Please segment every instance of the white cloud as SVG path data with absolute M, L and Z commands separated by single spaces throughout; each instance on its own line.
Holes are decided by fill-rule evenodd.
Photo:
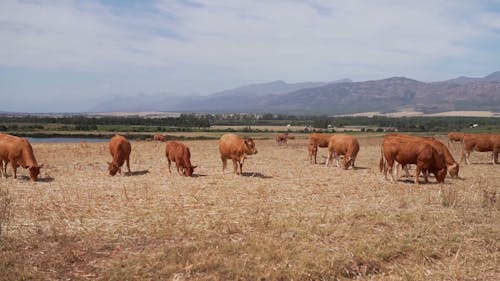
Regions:
M 193 92 L 208 92 L 243 83 L 283 79 L 290 81 L 319 80 L 331 80 L 346 77 L 358 80 L 380 78 L 392 75 L 411 75 L 415 78 L 436 80 L 449 77 L 453 74 L 434 69 L 436 61 L 445 58 L 460 60 L 471 52 L 467 43 L 490 33 L 489 29 L 500 29 L 499 17 L 471 1 L 373 1 L 369 0 L 347 1 L 284 1 L 215 1 L 178 1 L 170 0 L 158 1 L 148 9 L 116 12 L 99 2 L 55 1 L 24 2 L 5 0 L 0 3 L 0 66 L 6 67 L 66 69 L 94 72 L 116 72 L 147 68 L 153 68 L 165 73 L 165 81 L 156 84 L 176 91 Z M 177 85 L 181 82 L 191 81 L 190 85 Z

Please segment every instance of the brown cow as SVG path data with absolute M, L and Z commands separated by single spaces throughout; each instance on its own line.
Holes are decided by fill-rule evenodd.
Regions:
M 415 184 L 419 184 L 420 171 L 428 171 L 434 174 L 438 182 L 444 182 L 447 171 L 446 164 L 443 156 L 439 154 L 433 146 L 426 142 L 415 140 L 407 137 L 403 137 L 395 135 L 387 135 L 384 139 L 381 149 L 380 169 L 384 171 L 384 176 L 387 180 L 387 171 L 391 172 L 392 182 L 396 181 L 393 171 L 396 162 L 400 163 L 402 166 L 410 164 L 416 164 Z M 428 182 L 427 173 L 424 172 L 424 176 L 425 182 Z
M 449 132 L 451 133 L 448 133 L 448 147 L 450 147 L 452 142 L 462 142 L 464 135 L 464 133 L 453 132 Z
M 28 170 L 30 175 L 31 180 L 36 181 L 43 165 L 38 165 L 34 155 L 33 150 L 31 145 L 27 139 L 14 136 L 6 134 L 0 134 L 0 162 L 2 170 L 3 177 L 6 177 L 6 171 L 8 163 L 10 162 L 13 170 L 14 178 L 17 178 L 17 167 L 20 166 Z
M 318 163 L 317 162 L 317 155 L 318 147 L 320 147 L 324 148 L 328 147 L 330 138 L 332 137 L 332 135 L 326 134 L 311 133 L 309 136 L 309 144 L 315 147 L 314 149 L 308 149 L 309 153 L 309 159 L 311 164 L 314 157 L 314 164 Z M 315 152 L 312 155 L 311 152 Z
M 463 138 L 463 144 L 461 162 L 465 159 L 466 164 L 469 164 L 469 156 L 472 151 L 486 152 L 492 151 L 492 164 L 498 164 L 498 155 L 500 151 L 500 134 L 466 134 Z
M 163 142 L 166 140 L 165 136 L 159 134 L 155 134 L 153 138 L 153 140 Z
M 349 135 L 343 134 L 336 134 L 330 138 L 328 147 L 329 153 L 328 157 L 325 164 L 328 167 L 329 162 L 335 157 L 337 167 L 339 167 L 339 157 L 343 156 L 342 164 L 342 168 L 346 170 L 350 167 L 354 168 L 355 160 L 359 151 L 359 143 L 357 139 Z
M 129 158 L 131 151 L 131 146 L 129 141 L 123 136 L 119 135 L 116 135 L 111 138 L 109 145 L 109 149 L 110 153 L 113 158 L 112 162 L 107 162 L 108 166 L 109 174 L 113 177 L 118 171 L 121 175 L 121 167 L 126 160 L 127 167 L 128 169 L 128 173 L 131 173 L 130 169 Z
M 181 175 L 192 177 L 194 170 L 197 166 L 192 166 L 190 160 L 190 151 L 188 147 L 181 143 L 175 141 L 171 141 L 166 144 L 166 155 L 168 163 L 169 173 L 171 173 L 171 161 L 176 163 L 177 172 Z
M 289 133 L 280 133 L 282 134 L 277 134 L 275 138 L 276 140 L 276 144 L 280 145 L 283 144 L 287 144 L 288 134 Z
M 233 165 L 235 174 L 242 174 L 242 168 L 246 155 L 257 154 L 257 149 L 255 148 L 255 144 L 252 138 L 242 138 L 234 134 L 224 134 L 219 141 L 219 149 L 222 162 L 223 166 L 223 173 L 227 166 L 227 159 L 231 159 L 233 161 Z M 239 165 L 239 172 L 238 169 L 238 163 Z
M 446 163 L 447 168 L 449 175 L 453 178 L 458 178 L 459 168 L 459 163 L 457 163 L 448 149 L 445 145 L 438 140 L 432 137 L 423 137 L 413 136 L 401 134 L 393 134 L 394 136 L 405 137 L 413 139 L 417 141 L 422 141 L 427 143 L 433 146 L 441 157 L 443 157 Z M 403 167 L 407 174 L 408 176 L 408 170 Z

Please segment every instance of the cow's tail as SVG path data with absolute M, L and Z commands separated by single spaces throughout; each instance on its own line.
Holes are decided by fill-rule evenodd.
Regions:
M 385 160 L 384 162 L 385 158 L 384 160 L 383 146 L 381 146 L 381 157 L 379 162 L 379 166 L 380 172 L 383 172 L 384 170 Z

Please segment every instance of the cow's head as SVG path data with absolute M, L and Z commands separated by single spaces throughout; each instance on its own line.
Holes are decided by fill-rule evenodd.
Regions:
M 258 151 L 257 150 L 255 147 L 255 144 L 253 139 L 251 138 L 245 138 L 244 140 L 244 144 L 246 148 L 245 154 L 249 155 L 253 154 L 257 154 Z
M 183 175 L 186 176 L 191 177 L 193 175 L 194 169 L 198 166 L 188 166 L 190 167 L 183 168 Z
M 450 166 L 448 170 L 449 174 L 452 178 L 458 178 L 459 176 L 458 177 L 459 169 L 459 165 L 460 164 L 456 163 L 451 166 Z
M 354 160 L 350 157 L 341 157 L 342 159 L 341 163 L 341 167 L 345 170 L 347 170 L 351 165 L 351 164 Z
M 36 181 L 40 172 L 40 168 L 44 167 L 43 166 L 43 165 L 31 166 L 27 167 L 30 175 L 31 180 Z
M 108 170 L 110 175 L 113 176 L 118 172 L 122 173 L 121 172 L 121 170 L 119 166 L 115 163 L 111 162 L 107 162 L 108 164 Z
M 434 173 L 436 178 L 437 182 L 443 183 L 445 179 L 447 173 L 447 169 L 446 168 L 442 169 L 436 170 L 438 171 Z

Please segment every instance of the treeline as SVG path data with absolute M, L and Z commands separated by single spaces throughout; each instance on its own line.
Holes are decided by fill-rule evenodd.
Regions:
M 11 123 L 49 124 L 58 124 L 79 126 L 82 128 L 86 128 L 91 127 L 96 128 L 100 125 L 116 125 L 139 126 L 158 126 L 181 127 L 192 127 L 205 128 L 210 127 L 210 122 L 207 115 L 182 114 L 178 117 L 152 118 L 147 118 L 135 116 L 119 117 L 113 117 L 109 116 L 101 117 L 90 117 L 82 115 L 78 116 L 62 116 L 64 117 L 38 116 L 23 115 L 21 116 L 0 116 L 0 124 Z
M 245 131 L 259 130 L 253 126 L 263 125 L 268 126 L 295 126 L 320 129 L 339 128 L 350 126 L 357 126 L 366 127 L 366 131 L 375 130 L 379 128 L 386 128 L 383 130 L 392 130 L 412 132 L 437 131 L 456 131 L 469 130 L 473 126 L 485 131 L 491 130 L 500 131 L 500 118 L 488 117 L 390 117 L 383 116 L 363 117 L 302 116 L 298 115 L 256 114 L 183 114 L 178 117 L 155 118 L 135 117 L 102 117 L 74 116 L 53 117 L 49 116 L 31 116 L 27 115 L 17 116 L 0 115 L 0 131 L 38 131 L 42 130 L 71 131 L 102 131 L 145 132 L 208 131 L 214 131 L 209 127 L 214 125 L 243 126 Z

